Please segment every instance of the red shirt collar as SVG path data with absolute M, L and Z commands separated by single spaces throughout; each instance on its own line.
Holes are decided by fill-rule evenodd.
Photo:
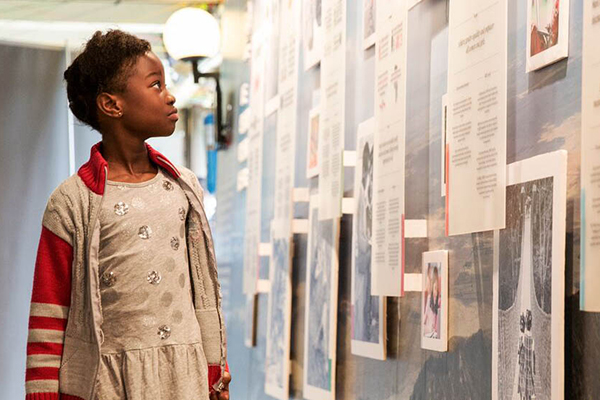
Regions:
M 106 171 L 108 171 L 108 164 L 102 155 L 100 150 L 102 142 L 100 141 L 91 147 L 90 155 L 90 159 L 80 167 L 77 173 L 89 189 L 99 195 L 103 195 L 104 191 L 105 177 L 105 166 L 107 167 Z M 162 167 L 170 173 L 175 179 L 179 178 L 181 174 L 173 164 L 163 155 L 152 147 L 147 143 L 145 143 L 150 160 L 155 164 Z

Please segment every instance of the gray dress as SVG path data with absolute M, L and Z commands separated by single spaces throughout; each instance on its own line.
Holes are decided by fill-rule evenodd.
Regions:
M 195 316 L 191 290 L 185 231 L 185 223 L 189 206 L 187 198 L 177 181 L 159 168 L 158 174 L 149 181 L 138 183 L 128 183 L 108 181 L 100 215 L 101 232 L 99 253 L 100 293 L 103 319 L 102 323 L 103 341 L 101 347 L 101 363 L 96 386 L 98 400 L 203 400 L 208 399 L 208 368 L 202 345 L 200 326 Z

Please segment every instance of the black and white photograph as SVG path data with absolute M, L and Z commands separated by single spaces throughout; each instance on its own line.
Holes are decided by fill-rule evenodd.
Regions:
M 352 335 L 351 344 L 353 354 L 381 360 L 385 359 L 385 333 L 386 329 L 385 304 L 385 297 L 371 295 L 371 269 L 373 200 L 373 163 L 374 119 L 372 118 L 359 125 L 357 135 L 357 159 L 355 168 L 354 191 L 354 207 L 352 247 L 351 300 Z
M 374 45 L 376 41 L 376 4 L 377 0 L 363 0 L 363 47 L 365 50 Z
M 284 400 L 289 397 L 289 367 L 290 345 L 291 319 L 291 263 L 290 240 L 289 235 L 285 235 L 285 230 L 277 229 L 277 224 L 273 222 L 271 246 L 270 279 L 270 288 L 268 308 L 265 380 L 265 392 L 273 397 Z
M 562 399 L 564 395 L 562 384 L 564 373 L 562 360 L 564 356 L 564 266 L 565 208 L 566 152 L 557 152 L 509 165 L 509 179 L 506 196 L 506 228 L 497 233 L 497 272 L 495 276 L 494 309 L 494 359 L 494 380 L 497 386 L 494 398 L 501 400 Z M 532 176 L 537 171 L 539 176 Z
M 337 238 L 338 220 L 330 219 L 319 221 L 318 196 L 312 196 L 310 200 L 309 229 L 307 261 L 305 327 L 304 386 L 304 398 L 312 400 L 324 400 L 335 399 L 335 363 L 337 314 L 337 270 L 338 266 L 337 249 Z
M 308 70 L 320 62 L 322 54 L 323 41 L 322 6 L 322 0 L 305 0 L 301 3 L 303 4 L 302 17 L 303 46 L 304 70 Z

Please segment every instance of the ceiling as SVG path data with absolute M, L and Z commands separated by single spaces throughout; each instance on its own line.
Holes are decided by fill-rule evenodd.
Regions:
M 0 42 L 43 47 L 66 47 L 77 48 L 98 29 L 103 30 L 113 27 L 118 27 L 140 36 L 160 36 L 163 25 L 171 14 L 177 9 L 192 5 L 224 3 L 223 0 L 183 1 L 179 0 L 0 0 Z

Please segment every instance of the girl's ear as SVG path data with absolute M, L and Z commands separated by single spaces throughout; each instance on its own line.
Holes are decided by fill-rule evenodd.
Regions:
M 119 118 L 123 115 L 123 111 L 119 99 L 114 95 L 109 93 L 103 92 L 97 96 L 96 101 L 97 106 L 100 114 L 108 117 L 115 118 Z

